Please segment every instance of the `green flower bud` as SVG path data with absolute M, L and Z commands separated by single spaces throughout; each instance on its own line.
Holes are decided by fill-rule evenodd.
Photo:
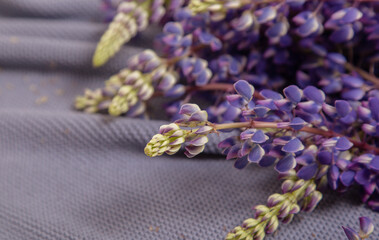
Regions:
M 185 138 L 187 134 L 186 130 L 176 129 L 174 129 L 164 134 L 158 134 L 154 135 L 150 142 L 147 145 L 144 150 L 145 154 L 148 156 L 152 157 L 159 156 L 166 152 L 167 154 L 171 155 L 176 153 L 180 149 L 181 145 L 181 144 L 185 142 Z M 180 130 L 180 136 L 171 136 L 173 135 Z

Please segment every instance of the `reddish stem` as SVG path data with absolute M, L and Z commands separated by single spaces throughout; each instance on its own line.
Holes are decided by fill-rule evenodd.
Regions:
M 280 123 L 274 122 L 252 121 L 250 122 L 229 123 L 225 124 L 214 124 L 215 129 L 217 130 L 235 128 L 279 128 L 278 125 Z M 347 137 L 343 135 L 330 130 L 328 130 L 328 131 L 312 127 L 311 127 L 306 126 L 299 130 L 300 131 L 323 136 L 327 138 L 336 137 Z M 347 138 L 355 147 L 366 150 L 371 151 L 377 154 L 379 154 L 379 148 L 377 148 L 365 142 L 361 142 L 348 137 Z M 284 129 L 293 131 L 294 130 L 290 127 L 280 127 L 280 129 Z

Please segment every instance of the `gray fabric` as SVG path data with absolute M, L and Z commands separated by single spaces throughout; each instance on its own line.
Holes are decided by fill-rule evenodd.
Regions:
M 163 122 L 110 117 L 102 115 L 89 115 L 74 111 L 72 107 L 73 98 L 87 88 L 101 87 L 102 81 L 122 67 L 129 56 L 141 50 L 143 46 L 151 46 L 152 31 L 143 34 L 123 49 L 121 53 L 106 66 L 95 70 L 90 67 L 91 57 L 97 41 L 105 27 L 101 22 L 98 1 L 84 0 L 77 1 L 71 0 L 52 1 L 48 0 L 2 0 L 0 4 L 0 100 L 0 239 L 222 239 L 228 231 L 253 214 L 251 207 L 265 202 L 269 195 L 280 190 L 280 184 L 274 170 L 251 166 L 241 171 L 234 169 L 231 162 L 216 154 L 216 135 L 211 141 L 206 154 L 194 159 L 186 159 L 182 153 L 168 157 L 148 158 L 143 153 L 144 145 Z M 290 225 L 281 226 L 277 235 L 271 239 L 344 239 L 340 225 L 358 226 L 358 217 L 362 215 L 370 216 L 379 228 L 379 216 L 363 207 L 356 198 L 356 191 L 340 196 L 328 193 L 314 213 L 298 215 Z M 378 230 L 371 239 L 379 239 Z M 160 106 L 150 106 L 158 110 Z

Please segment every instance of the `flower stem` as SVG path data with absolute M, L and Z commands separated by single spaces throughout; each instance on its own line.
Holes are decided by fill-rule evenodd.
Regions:
M 248 122 L 229 123 L 221 124 L 213 124 L 212 126 L 217 130 L 237 128 L 277 128 L 289 130 L 294 130 L 290 127 L 288 127 L 288 122 L 273 122 L 253 121 Z M 345 136 L 330 130 L 324 130 L 312 127 L 305 126 L 298 131 L 310 133 L 315 135 L 319 135 L 323 136 L 327 138 L 334 137 L 340 137 Z M 358 141 L 354 139 L 347 137 L 347 138 L 355 147 L 366 150 L 371 151 L 379 155 L 379 149 L 365 142 Z M 287 125 L 287 127 L 279 127 L 279 125 Z

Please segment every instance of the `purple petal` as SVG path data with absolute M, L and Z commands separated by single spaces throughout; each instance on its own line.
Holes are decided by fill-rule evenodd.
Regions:
M 314 192 L 310 194 L 310 199 L 307 203 L 303 211 L 308 212 L 309 212 L 313 211 L 322 198 L 322 196 L 321 192 L 317 191 L 314 191 Z
M 346 91 L 342 92 L 342 98 L 348 100 L 357 101 L 361 99 L 362 99 L 365 94 L 365 91 L 361 89 L 357 88 L 358 89 L 353 89 Z
M 196 121 L 203 122 L 207 121 L 208 117 L 208 116 L 207 112 L 203 110 L 204 111 L 199 111 L 192 114 L 190 118 L 189 117 L 188 121 Z
M 180 23 L 173 22 L 170 22 L 166 23 L 163 29 L 163 32 L 168 33 L 170 33 L 178 35 L 183 35 L 183 31 L 182 27 Z
M 281 186 L 283 193 L 285 193 L 289 192 L 292 188 L 294 184 L 295 183 L 291 180 L 287 180 L 283 182 Z
M 347 24 L 336 30 L 331 34 L 330 39 L 332 41 L 336 43 L 340 43 L 345 42 L 351 40 L 354 36 L 354 31 L 351 24 Z
M 198 134 L 207 134 L 211 132 L 213 129 L 214 131 L 214 128 L 210 126 L 204 126 L 200 127 L 195 133 Z
M 308 122 L 306 122 L 301 118 L 297 117 L 295 118 L 291 121 L 289 126 L 295 130 L 299 130 L 303 128 L 307 123 Z
M 370 218 L 366 217 L 361 217 L 359 218 L 360 224 L 360 229 L 359 236 L 363 239 L 368 238 L 371 233 L 373 232 L 374 228 L 374 226 Z
M 266 99 L 264 100 L 257 100 L 256 103 L 260 105 L 270 109 L 273 110 L 278 110 L 278 108 L 276 104 L 277 101 L 282 101 L 280 100 L 275 100 L 275 103 L 274 100 L 270 99 Z M 282 100 L 284 100 L 283 98 Z
M 228 138 L 227 138 L 222 141 L 218 144 L 218 148 L 222 148 L 221 149 L 233 146 L 235 143 L 235 139 L 234 137 L 230 137 Z
M 241 146 L 238 144 L 237 144 L 232 147 L 231 148 L 228 153 L 226 159 L 227 160 L 233 159 L 238 157 L 238 153 L 240 150 Z
M 251 143 L 252 142 L 246 141 L 242 144 L 242 147 L 239 152 L 239 157 L 245 156 L 245 155 L 249 154 L 251 150 L 253 147 Z
M 347 167 L 347 166 L 352 162 L 345 159 L 338 159 L 336 162 L 336 166 L 340 169 L 346 169 Z
M 200 146 L 189 145 L 191 146 L 186 146 L 185 148 L 186 150 L 185 155 L 189 158 L 191 158 L 197 155 L 203 151 L 205 147 L 204 145 Z
M 189 47 L 192 45 L 192 35 L 189 35 L 189 34 L 185 36 L 181 39 L 180 44 L 180 46 L 184 48 Z
M 159 131 L 160 134 L 164 134 L 170 131 L 175 129 L 175 130 L 179 128 L 178 125 L 174 124 L 167 124 L 169 125 L 164 125 L 160 126 Z
M 185 89 L 184 85 L 180 84 L 176 84 L 176 85 L 172 87 L 172 88 L 165 92 L 165 96 L 167 97 L 178 98 L 182 96 L 186 91 L 186 87 Z
M 339 175 L 340 175 L 338 167 L 334 165 L 332 165 L 329 169 L 327 177 L 329 185 L 333 190 L 336 190 L 338 187 L 338 183 Z
M 370 99 L 369 97 L 369 107 L 371 111 L 372 116 L 377 122 L 379 119 L 379 98 L 375 97 L 371 97 Z
M 325 47 L 322 46 L 317 44 L 313 44 L 310 46 L 312 51 L 319 56 L 324 57 L 327 55 L 327 49 L 326 51 Z
M 255 145 L 253 149 L 250 152 L 248 156 L 248 161 L 256 163 L 260 161 L 265 154 L 265 152 L 263 148 L 259 145 L 257 145 L 259 144 Z
M 308 113 L 312 114 L 316 114 L 317 113 L 322 109 L 322 105 L 319 104 L 313 101 L 305 101 L 307 102 L 302 102 L 298 103 L 298 106 L 303 110 Z
M 317 21 L 316 17 L 311 17 L 303 24 L 297 29 L 297 33 L 302 37 L 306 37 L 312 34 L 318 30 L 320 26 L 320 23 Z
M 238 80 L 234 85 L 234 87 L 237 93 L 241 96 L 248 102 L 250 102 L 253 96 L 254 92 L 254 87 L 246 81 L 244 80 Z
M 214 37 L 212 34 L 205 32 L 201 32 L 199 35 L 199 41 L 204 44 L 208 44 L 207 45 L 211 42 Z
M 349 149 L 353 146 L 353 142 L 352 144 L 346 137 L 340 137 L 337 141 L 335 148 L 337 150 L 341 151 L 345 151 Z
M 370 135 L 374 135 L 376 132 L 376 127 L 370 124 L 366 124 L 366 123 L 362 125 L 362 130 L 366 133 Z
M 336 110 L 340 117 L 344 117 L 348 115 L 352 110 L 352 108 L 348 102 L 343 100 L 336 100 L 335 103 Z
M 370 169 L 377 171 L 379 171 L 379 156 L 376 156 L 376 157 L 372 159 L 369 165 Z
M 348 115 L 340 119 L 341 122 L 345 124 L 350 125 L 354 123 L 355 122 L 357 118 L 357 114 L 355 110 L 351 110 L 353 111 L 350 111 Z
M 364 83 L 364 82 L 361 78 L 349 75 L 345 75 L 341 77 L 342 81 L 344 85 L 353 88 L 361 88 Z
M 330 165 L 332 161 L 332 153 L 328 151 L 320 151 L 317 156 L 317 159 L 321 164 L 326 165 Z
M 172 88 L 176 82 L 176 81 L 175 77 L 171 74 L 165 74 L 162 78 L 157 87 L 159 90 L 166 91 Z
M 322 106 L 322 110 L 328 115 L 333 118 L 337 117 L 337 112 L 335 108 L 335 107 L 332 106 L 328 104 L 324 103 Z
M 234 167 L 238 169 L 242 169 L 246 167 L 248 165 L 249 161 L 247 160 L 247 156 L 243 156 L 245 157 L 239 158 L 237 159 L 234 164 Z
M 308 11 L 302 11 L 298 14 L 292 19 L 293 21 L 294 22 L 299 25 L 304 24 L 308 18 L 309 19 L 312 15 L 312 12 Z
M 318 164 L 316 163 L 311 164 L 306 166 L 304 166 L 298 171 L 297 176 L 302 179 L 307 180 L 309 180 L 314 177 L 316 173 L 318 168 Z
M 220 39 L 216 38 L 214 38 L 210 44 L 210 46 L 212 50 L 213 51 L 217 51 L 221 49 L 222 47 L 222 41 L 221 43 Z
M 303 92 L 306 98 L 320 104 L 324 103 L 325 99 L 325 95 L 324 92 L 317 88 L 313 86 L 309 86 L 305 88 Z
M 286 99 L 280 99 L 282 100 L 277 100 L 275 101 L 275 105 L 282 111 L 287 112 L 291 112 L 293 108 L 293 103 L 290 101 Z M 274 108 L 273 110 L 275 110 Z
M 286 97 L 291 101 L 295 103 L 296 103 L 300 102 L 303 94 L 303 91 L 301 89 L 294 85 L 289 85 L 291 86 L 286 87 L 283 91 Z
M 346 227 L 342 226 L 343 229 L 348 239 L 349 240 L 360 240 L 360 239 L 357 232 L 353 229 L 349 227 Z
M 314 163 L 315 160 L 314 157 L 313 153 L 306 153 L 301 155 L 297 157 L 296 158 L 296 162 L 299 164 L 304 165 L 308 165 Z
M 240 117 L 241 111 L 241 110 L 237 108 L 230 106 L 229 105 L 227 109 L 222 115 L 222 119 L 223 117 L 224 121 L 234 121 L 239 115 Z
M 295 137 L 282 147 L 282 151 L 289 153 L 295 153 L 304 149 L 304 145 L 302 143 L 299 139 Z
M 348 187 L 354 182 L 355 172 L 350 170 L 348 171 L 343 172 L 340 176 L 340 180 L 341 182 L 344 186 Z
M 203 71 L 197 76 L 196 81 L 196 86 L 202 86 L 206 84 L 207 84 L 210 79 L 211 75 L 210 70 L 206 70 L 204 71 Z
M 377 212 L 379 211 L 379 202 L 376 198 L 375 200 L 372 200 L 368 201 L 367 205 L 372 209 Z
M 266 155 L 258 162 L 258 164 L 259 166 L 264 167 L 268 167 L 272 165 L 273 165 L 276 160 L 276 158 L 272 156 Z
M 267 89 L 265 89 L 261 91 L 260 94 L 261 95 L 266 99 L 279 100 L 283 99 L 283 96 L 280 94 L 274 91 Z
M 237 94 L 231 94 L 233 95 L 228 95 L 226 98 L 230 105 L 232 105 L 232 106 L 237 108 L 241 108 L 245 107 L 245 106 L 248 102 L 241 96 Z
M 342 65 L 344 65 L 346 62 L 347 61 L 344 55 L 337 53 L 329 53 L 327 56 L 327 58 L 335 63 Z
M 275 18 L 277 13 L 275 8 L 271 6 L 267 7 L 265 7 L 256 11 L 255 13 L 258 17 L 257 19 L 259 23 L 264 23 L 274 19 Z
M 253 23 L 253 18 L 252 14 L 248 11 L 245 11 L 240 18 L 237 18 L 232 21 L 231 24 L 235 30 L 236 29 L 238 31 L 243 31 L 249 28 Z
M 258 143 L 262 143 L 266 142 L 269 138 L 268 136 L 264 134 L 262 130 L 257 130 L 253 135 L 251 139 L 253 141 L 251 142 Z
M 207 136 L 203 136 L 199 135 L 201 136 L 195 138 L 188 142 L 189 145 L 197 146 L 201 146 L 205 145 L 208 141 L 208 137 Z
M 284 22 L 278 22 L 276 23 L 267 29 L 266 33 L 265 33 L 268 38 L 276 38 L 282 36 L 286 34 L 288 29 L 288 25 Z
M 241 140 L 246 140 L 251 138 L 255 132 L 257 130 L 253 129 L 250 128 L 246 130 L 241 133 L 240 136 Z
M 275 168 L 278 172 L 283 173 L 288 171 L 292 169 L 296 166 L 296 162 L 294 156 L 291 154 L 287 154 L 286 156 L 279 160 L 275 167 Z
M 353 7 L 350 7 L 343 10 L 346 10 L 346 14 L 341 18 L 341 22 L 344 24 L 351 23 L 358 20 L 362 17 L 363 14 L 358 9 Z
M 368 185 L 370 182 L 370 171 L 367 169 L 363 169 L 361 170 L 360 170 L 356 173 L 355 178 L 356 182 L 360 184 L 361 185 Z
M 270 112 L 270 109 L 266 107 L 262 106 L 259 106 L 259 105 L 253 108 L 253 109 L 257 116 L 260 117 L 264 117 L 269 110 Z
M 339 78 L 335 77 L 325 77 L 327 78 L 323 78 L 320 82 L 319 80 L 319 85 L 322 86 L 322 90 L 327 94 L 331 94 L 336 93 L 341 91 L 343 87 L 341 81 L 340 83 Z

